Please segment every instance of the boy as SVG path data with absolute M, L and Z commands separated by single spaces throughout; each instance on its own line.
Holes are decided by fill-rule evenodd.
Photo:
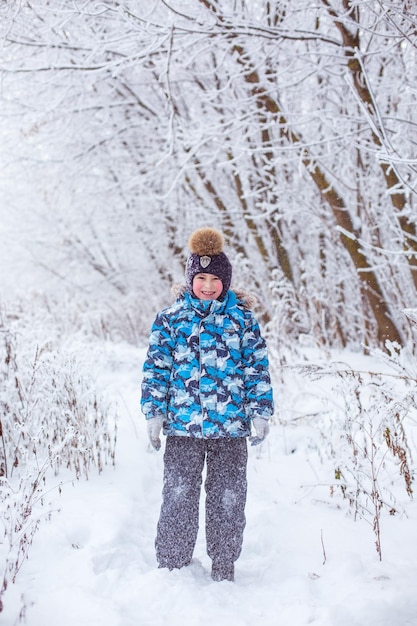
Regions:
M 171 570 L 190 564 L 198 532 L 199 505 L 203 466 L 206 462 L 206 534 L 207 552 L 212 561 L 212 579 L 234 581 L 234 564 L 241 552 L 245 524 L 247 441 L 253 423 L 256 433 L 252 443 L 260 443 L 269 433 L 268 422 L 273 413 L 273 402 L 266 347 L 256 320 L 243 299 L 230 289 L 232 270 L 230 262 L 223 250 L 223 235 L 213 228 L 202 228 L 192 234 L 189 241 L 190 254 L 186 267 L 186 288 L 179 295 L 175 303 L 158 314 L 152 328 L 143 374 L 141 406 L 147 420 L 150 443 L 159 450 L 161 428 L 167 437 L 164 458 L 164 475 L 163 498 L 155 545 L 158 564 Z

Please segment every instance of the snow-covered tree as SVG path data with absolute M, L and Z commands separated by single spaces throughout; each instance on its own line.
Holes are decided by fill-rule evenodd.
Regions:
M 181 279 L 188 235 L 194 227 L 210 223 L 224 230 L 235 266 L 235 282 L 256 291 L 261 301 L 263 318 L 277 334 L 291 337 L 307 332 L 326 345 L 383 343 L 387 339 L 406 342 L 410 332 L 403 308 L 416 306 L 415 139 L 416 10 L 412 3 L 392 1 L 321 0 L 313 5 L 306 0 L 284 0 L 279 2 L 208 0 L 183 2 L 158 0 L 150 6 L 129 1 L 77 4 L 69 0 L 2 4 L 2 154 L 6 183 L 2 190 L 31 227 L 31 255 L 55 273 L 60 282 L 108 303 L 151 291 L 157 296 L 141 300 L 138 308 L 146 314 L 167 299 L 169 283 Z

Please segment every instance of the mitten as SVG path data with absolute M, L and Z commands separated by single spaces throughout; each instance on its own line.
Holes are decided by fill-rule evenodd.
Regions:
M 267 436 L 269 433 L 269 426 L 268 419 L 263 418 L 259 417 L 254 417 L 252 423 L 256 432 L 256 436 L 250 437 L 251 444 L 252 446 L 260 444 Z
M 161 416 L 158 416 L 147 419 L 147 429 L 149 440 L 152 446 L 155 450 L 159 450 L 161 446 L 160 434 L 163 424 L 163 419 Z

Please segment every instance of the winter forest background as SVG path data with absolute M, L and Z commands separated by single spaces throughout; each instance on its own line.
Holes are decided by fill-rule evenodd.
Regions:
M 172 301 L 171 285 L 182 280 L 190 232 L 207 224 L 223 230 L 234 269 L 233 284 L 257 295 L 259 316 L 268 340 L 279 411 L 277 420 L 310 425 L 328 463 L 329 479 L 348 508 L 370 520 L 378 550 L 380 515 L 394 512 L 396 498 L 412 496 L 417 370 L 415 363 L 417 292 L 417 8 L 413 0 L 182 0 L 123 1 L 7 0 L 0 5 L 0 343 L 2 347 L 0 402 L 0 492 L 4 538 L 0 546 L 5 559 L 3 595 L 25 560 L 39 524 L 49 472 L 71 471 L 78 478 L 117 460 L 114 410 L 104 391 L 94 387 L 94 351 L 101 342 L 123 342 L 144 347 L 155 311 Z M 322 380 L 343 399 L 340 407 L 313 416 L 294 411 L 295 397 L 288 392 L 288 378 Z M 376 371 L 358 371 L 335 363 L 331 356 L 342 351 L 376 357 L 382 366 Z

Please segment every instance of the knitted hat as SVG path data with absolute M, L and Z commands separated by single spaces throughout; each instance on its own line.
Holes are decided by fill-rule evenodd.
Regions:
M 205 273 L 217 276 L 222 282 L 223 286 L 223 290 L 219 299 L 223 299 L 230 287 L 232 274 L 232 267 L 228 258 L 223 251 L 224 239 L 222 234 L 218 231 L 209 227 L 204 227 L 193 232 L 189 238 L 188 245 L 191 253 L 187 261 L 185 274 L 187 290 L 189 293 L 193 293 L 192 287 L 194 276 L 200 273 Z

